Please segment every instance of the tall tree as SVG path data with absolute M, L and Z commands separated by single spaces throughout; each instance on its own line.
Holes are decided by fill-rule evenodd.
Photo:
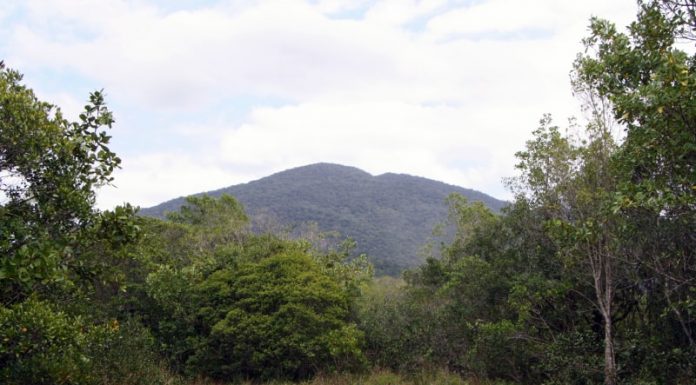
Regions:
M 562 135 L 557 126 L 552 126 L 549 116 L 542 119 L 541 126 L 535 133 L 535 138 L 527 143 L 527 150 L 518 153 L 520 176 L 517 180 L 518 199 L 530 202 L 535 209 L 545 214 L 545 219 L 553 237 L 558 243 L 558 256 L 565 260 L 565 264 L 582 268 L 573 273 L 586 277 L 586 280 L 577 280 L 578 290 L 584 291 L 583 286 L 591 286 L 594 298 L 587 297 L 600 314 L 603 323 L 605 384 L 612 385 L 617 383 L 617 369 L 614 345 L 614 331 L 613 318 L 617 283 L 619 279 L 616 275 L 618 260 L 617 225 L 615 216 L 608 208 L 609 197 L 615 188 L 616 178 L 610 165 L 610 160 L 616 146 L 608 130 L 609 124 L 603 120 L 604 114 L 598 104 L 591 103 L 587 105 L 593 119 L 579 139 Z
M 695 2 L 691 1 L 656 0 L 641 4 L 638 20 L 631 24 L 627 34 L 619 33 L 612 23 L 596 19 L 591 22 L 591 34 L 585 41 L 587 53 L 579 57 L 576 67 L 581 80 L 601 97 L 609 100 L 613 117 L 625 127 L 625 139 L 613 160 L 619 180 L 613 199 L 614 210 L 626 216 L 633 236 L 623 240 L 633 245 L 631 261 L 643 269 L 643 287 L 651 289 L 651 296 L 660 295 L 666 307 L 679 323 L 682 337 L 691 351 L 695 351 L 696 315 L 693 308 L 696 280 L 696 147 L 696 56 L 677 49 L 678 38 L 693 38 Z
M 114 120 L 106 106 L 101 92 L 93 92 L 78 122 L 68 122 L 56 106 L 38 100 L 32 91 L 21 84 L 22 76 L 16 71 L 7 68 L 0 61 L 0 256 L 0 293 L 3 305 L 19 302 L 29 293 L 50 283 L 69 280 L 73 277 L 88 278 L 93 272 L 86 243 L 105 240 L 108 234 L 113 241 L 133 235 L 127 227 L 112 226 L 116 223 L 127 224 L 126 217 L 132 216 L 133 210 L 128 208 L 117 215 L 103 216 L 94 208 L 96 188 L 112 181 L 111 174 L 121 161 L 108 147 L 109 138 L 104 128 L 110 128 Z

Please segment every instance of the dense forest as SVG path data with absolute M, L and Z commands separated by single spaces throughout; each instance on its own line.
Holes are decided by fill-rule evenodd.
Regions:
M 297 238 L 311 239 L 319 228 L 325 235 L 336 234 L 353 239 L 356 243 L 354 255 L 366 254 L 375 268 L 375 274 L 398 276 L 406 269 L 417 267 L 423 262 L 424 245 L 430 243 L 436 246 L 442 241 L 451 241 L 452 226 L 445 226 L 444 220 L 447 216 L 447 207 L 444 203 L 448 195 L 456 192 L 471 201 L 480 201 L 497 213 L 507 203 L 480 192 L 410 175 L 388 173 L 374 176 L 356 168 L 333 164 L 319 163 L 287 170 L 249 183 L 232 186 L 204 193 L 213 197 L 228 194 L 233 196 L 243 205 L 251 223 L 252 231 L 259 233 L 271 232 L 276 234 L 285 233 Z M 141 209 L 139 214 L 164 219 L 167 212 L 177 211 L 186 202 L 185 198 L 177 198 L 149 208 Z M 433 228 L 442 227 L 441 236 L 432 236 Z
M 696 5 L 691 1 L 656 0 L 639 3 L 637 18 L 624 33 L 609 21 L 594 19 L 571 71 L 572 86 L 589 119 L 587 124 L 559 127 L 546 115 L 518 155 L 517 175 L 506 180 L 516 199 L 499 213 L 455 194 L 448 198 L 449 218 L 457 229 L 453 241 L 426 262 L 396 278 L 375 276 L 366 258 L 350 258 L 352 242 L 326 248 L 313 241 L 251 231 L 244 207 L 233 196 L 194 196 L 164 219 L 141 217 L 129 204 L 105 212 L 95 209 L 95 189 L 109 182 L 121 159 L 108 148 L 113 117 L 100 91 L 93 93 L 77 123 L 66 120 L 57 107 L 37 99 L 18 72 L 0 65 L 0 381 L 4 384 L 204 384 L 300 381 L 317 384 L 694 384 L 696 376 L 696 55 L 678 49 L 676 43 L 696 41 Z

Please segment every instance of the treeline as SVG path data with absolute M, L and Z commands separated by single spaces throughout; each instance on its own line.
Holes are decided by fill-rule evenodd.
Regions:
M 693 38 L 696 3 L 656 2 L 641 5 L 637 21 L 630 25 L 628 34 L 619 33 L 612 23 L 592 19 L 585 53 L 578 56 L 572 72 L 572 84 L 590 120 L 583 128 L 573 122 L 563 131 L 546 115 L 523 151 L 517 153 L 519 176 L 507 180 L 516 200 L 498 217 L 479 205 L 471 205 L 454 196 L 450 201 L 452 217 L 458 227 L 457 237 L 439 259 L 429 259 L 424 266 L 406 275 L 407 289 L 379 297 L 383 304 L 373 303 L 361 320 L 376 363 L 397 369 L 425 363 L 487 378 L 507 379 L 519 383 L 578 384 L 617 383 L 691 384 L 696 382 L 696 95 L 696 58 L 674 48 L 676 37 Z
M 112 117 L 99 92 L 93 94 L 78 122 L 67 122 L 56 107 L 38 100 L 16 72 L 0 65 L 0 298 L 0 382 L 9 384 L 169 384 L 189 381 L 306 380 L 344 373 L 361 374 L 380 367 L 375 381 L 351 377 L 355 383 L 396 383 L 410 377 L 413 383 L 462 383 L 463 379 L 525 384 L 693 384 L 696 373 L 696 57 L 675 48 L 675 40 L 693 38 L 696 4 L 659 1 L 641 5 L 637 20 L 624 35 L 607 21 L 592 20 L 586 53 L 578 56 L 572 74 L 573 86 L 589 117 L 588 125 L 560 128 L 546 115 L 524 150 L 517 153 L 519 175 L 507 181 L 516 198 L 500 215 L 456 195 L 449 197 L 450 219 L 457 229 L 455 240 L 401 279 L 374 278 L 366 258 L 349 259 L 351 242 L 329 248 L 277 234 L 252 234 L 243 208 L 233 197 L 194 197 L 165 220 L 138 217 L 130 205 L 103 212 L 94 209 L 95 188 L 109 181 L 120 160 L 108 147 Z

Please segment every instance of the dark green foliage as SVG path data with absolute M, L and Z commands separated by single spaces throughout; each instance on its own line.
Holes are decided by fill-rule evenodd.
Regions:
M 84 265 L 82 253 L 89 234 L 99 220 L 93 208 L 95 187 L 111 181 L 111 173 L 121 161 L 107 146 L 110 138 L 102 128 L 112 126 L 113 120 L 100 92 L 93 93 L 78 122 L 71 123 L 64 119 L 59 109 L 36 98 L 31 90 L 20 84 L 21 74 L 0 65 L 0 203 L 0 254 L 4 255 L 0 263 L 0 295 L 4 304 L 20 302 L 29 292 L 51 283 L 70 281 L 73 277 L 65 273 L 84 274 L 89 268 Z
M 163 383 L 159 359 L 155 352 L 154 343 L 148 331 L 137 322 L 130 320 L 122 324 L 115 319 L 105 323 L 93 325 L 81 317 L 68 315 L 46 302 L 32 298 L 8 308 L 0 308 L 0 382 L 10 385 L 17 384 L 35 385 L 72 384 L 101 384 L 140 385 Z
M 152 329 L 161 351 L 176 369 L 197 376 L 207 376 L 221 379 L 266 378 L 306 378 L 318 372 L 340 371 L 361 368 L 365 363 L 362 353 L 362 334 L 351 321 L 353 305 L 361 282 L 371 278 L 371 268 L 362 257 L 346 262 L 349 249 L 315 250 L 308 242 L 283 240 L 273 235 L 253 235 L 243 231 L 246 222 L 243 211 L 234 198 L 224 195 L 220 198 L 203 197 L 189 198 L 187 205 L 181 212 L 169 215 L 175 222 L 146 219 L 146 235 L 135 249 L 138 253 L 154 253 L 151 258 L 144 256 L 142 268 L 149 272 L 145 277 L 136 275 L 132 286 L 136 291 L 132 299 L 137 314 L 148 315 L 143 319 Z M 146 297 L 136 293 L 144 288 Z
M 86 354 L 87 336 L 82 329 L 84 325 L 79 318 L 71 317 L 64 313 L 56 311 L 47 303 L 30 299 L 20 304 L 16 304 L 9 308 L 0 308 L 0 381 L 5 384 L 47 385 L 58 384 L 82 384 L 87 382 L 90 366 L 90 357 Z
M 157 351 L 155 342 L 149 331 L 139 321 L 128 319 L 120 323 L 116 320 L 94 327 L 90 333 L 90 342 L 87 346 L 86 353 L 91 358 L 89 375 L 92 383 L 102 385 L 116 384 L 121 385 L 157 385 L 172 384 L 172 376 L 168 374 Z
M 31 90 L 20 84 L 22 76 L 0 64 L 0 380 L 10 384 L 88 384 L 101 382 L 98 372 L 116 357 L 108 354 L 124 340 L 118 333 L 118 323 L 105 322 L 114 311 L 110 308 L 111 300 L 119 292 L 124 268 L 130 262 L 124 248 L 139 239 L 140 231 L 134 208 L 128 205 L 105 212 L 94 210 L 95 188 L 112 180 L 111 174 L 121 161 L 107 146 L 110 138 L 105 131 L 114 122 L 100 91 L 93 93 L 78 122 L 67 122 L 57 107 L 38 100 Z M 147 351 L 139 347 L 129 350 L 128 355 L 146 355 Z M 122 371 L 131 371 L 134 366 L 120 365 Z M 129 344 L 138 341 L 129 337 Z
M 429 288 L 419 288 L 407 291 L 403 288 L 404 283 L 389 277 L 382 277 L 371 286 L 360 302 L 359 311 L 360 328 L 365 332 L 366 346 L 366 353 L 371 362 L 378 367 L 386 367 L 394 370 L 413 373 L 442 366 L 451 358 L 463 353 L 464 349 L 452 350 L 452 344 L 459 339 L 461 328 L 451 328 L 452 323 L 448 322 L 449 315 L 444 308 L 444 298 Z
M 356 254 L 368 254 L 378 273 L 397 275 L 406 268 L 414 267 L 421 263 L 420 251 L 435 225 L 446 216 L 447 209 L 443 202 L 450 193 L 459 193 L 474 201 L 480 201 L 497 212 L 506 203 L 476 191 L 453 186 L 423 178 L 397 174 L 383 174 L 376 177 L 355 168 L 329 164 L 316 164 L 285 171 L 247 184 L 228 187 L 207 193 L 214 197 L 226 193 L 234 196 L 246 207 L 258 231 L 266 231 L 275 226 L 274 230 L 297 227 L 304 223 L 311 222 L 317 223 L 322 231 L 336 231 L 357 241 Z M 144 215 L 163 217 L 167 211 L 176 211 L 184 202 L 184 198 L 179 198 L 142 211 Z
M 696 99 L 696 57 L 677 48 L 675 41 L 680 36 L 693 36 L 693 2 L 651 1 L 642 4 L 637 21 L 631 24 L 627 33 L 619 33 L 611 22 L 594 19 L 586 45 L 597 53 L 579 57 L 576 66 L 578 79 L 610 102 L 612 116 L 626 128 L 626 138 L 612 159 L 612 166 L 616 169 L 617 186 L 610 196 L 612 212 L 620 217 L 623 254 L 629 269 L 627 298 L 634 317 L 616 311 L 616 318 L 626 318 L 625 339 L 629 341 L 626 356 L 633 365 L 644 361 L 641 371 L 644 377 L 675 383 L 693 377 L 696 369 L 696 314 L 693 310 L 696 269 L 696 239 L 693 235 L 696 227 Z M 634 346 L 639 339 L 643 345 L 655 348 L 654 354 L 643 356 Z
M 695 135 L 685 134 L 694 127 L 688 113 L 661 121 L 668 105 L 647 105 L 670 93 L 672 85 L 681 90 L 680 98 L 673 94 L 674 109 L 684 109 L 693 99 L 683 88 L 692 83 L 652 82 L 668 70 L 659 67 L 688 57 L 678 53 L 662 61 L 659 56 L 671 51 L 670 28 L 652 6 L 641 9 L 640 22 L 632 26 L 633 40 L 619 34 L 608 24 L 595 20 L 589 45 L 596 46 L 600 58 L 582 57 L 575 66 L 574 81 L 577 92 L 587 97 L 593 118 L 580 139 L 567 136 L 546 115 L 524 151 L 518 153 L 520 176 L 510 181 L 517 198 L 499 217 L 459 197 L 449 198 L 452 217 L 458 231 L 453 243 L 442 248 L 442 256 L 405 275 L 408 286 L 381 306 L 367 305 L 361 315 L 369 353 L 380 364 L 397 368 L 403 361 L 412 367 L 444 366 L 480 377 L 506 379 L 521 383 L 571 384 L 662 383 L 692 384 L 694 376 L 694 270 L 694 190 L 696 184 L 691 151 Z M 621 120 L 630 108 L 630 115 L 644 114 L 633 123 L 627 121 L 626 141 L 616 144 L 608 132 L 607 112 Z M 657 65 L 637 70 L 637 76 L 660 72 L 642 79 L 647 86 L 621 90 L 627 83 L 612 80 L 633 73 L 632 64 Z M 690 74 L 691 67 L 684 65 L 680 76 Z

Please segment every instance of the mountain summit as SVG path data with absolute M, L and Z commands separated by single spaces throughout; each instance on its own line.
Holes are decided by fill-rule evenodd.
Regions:
M 393 274 L 422 263 L 419 252 L 430 236 L 434 227 L 446 219 L 447 215 L 446 197 L 451 193 L 458 193 L 473 201 L 480 201 L 493 210 L 499 211 L 507 203 L 480 192 L 420 177 L 390 173 L 374 176 L 357 168 L 327 163 L 319 163 L 291 169 L 254 181 L 207 192 L 211 197 L 226 193 L 236 197 L 244 206 L 250 217 L 270 216 L 283 225 L 296 225 L 309 222 L 316 222 L 322 231 L 338 231 L 341 235 L 353 238 L 357 243 L 357 252 L 367 254 L 373 262 L 378 273 Z M 140 211 L 142 215 L 163 217 L 166 211 L 176 211 L 186 201 L 181 197 Z

